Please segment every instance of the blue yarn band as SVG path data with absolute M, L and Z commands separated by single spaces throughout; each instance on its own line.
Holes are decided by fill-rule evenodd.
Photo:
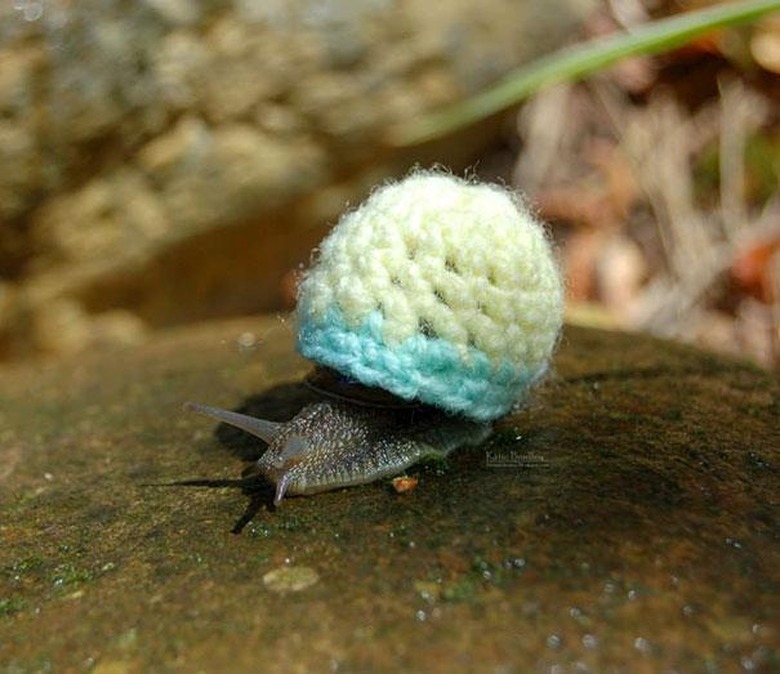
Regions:
M 469 346 L 465 354 L 444 340 L 417 334 L 391 347 L 383 341 L 383 315 L 378 311 L 370 312 L 363 323 L 356 327 L 348 326 L 339 308 L 331 307 L 321 322 L 306 314 L 305 307 L 299 307 L 297 344 L 299 352 L 308 359 L 330 367 L 366 385 L 379 387 L 405 399 L 416 400 L 481 421 L 493 420 L 508 412 L 512 406 L 544 372 L 544 367 L 531 371 L 524 371 L 515 363 L 506 362 L 495 364 L 480 350 Z

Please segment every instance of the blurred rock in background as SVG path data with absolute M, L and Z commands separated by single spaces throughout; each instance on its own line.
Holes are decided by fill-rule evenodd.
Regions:
M 389 127 L 443 104 L 462 99 L 492 83 L 513 68 L 569 41 L 593 8 L 594 0 L 469 1 L 387 0 L 132 0 L 19 0 L 0 9 L 0 359 L 76 351 L 105 342 L 139 342 L 153 328 L 212 317 L 289 308 L 293 294 L 291 271 L 308 260 L 309 253 L 345 206 L 362 198 L 372 185 L 417 163 L 440 162 L 459 170 L 473 162 L 496 135 L 501 125 L 487 124 L 418 150 L 392 151 L 383 140 Z

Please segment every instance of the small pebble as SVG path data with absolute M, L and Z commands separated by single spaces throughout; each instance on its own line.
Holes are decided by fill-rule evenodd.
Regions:
M 263 577 L 263 582 L 266 588 L 274 592 L 284 593 L 285 592 L 298 592 L 314 585 L 319 581 L 319 575 L 314 569 L 304 566 L 282 566 L 267 572 Z
M 392 479 L 392 485 L 397 493 L 407 493 L 413 491 L 418 485 L 419 481 L 417 477 L 403 476 L 399 476 Z

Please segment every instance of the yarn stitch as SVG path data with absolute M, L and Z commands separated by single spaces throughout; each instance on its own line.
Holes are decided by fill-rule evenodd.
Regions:
M 376 190 L 360 208 L 346 214 L 322 243 L 317 261 L 301 283 L 298 300 L 298 348 L 303 356 L 334 369 L 366 385 L 377 386 L 406 399 L 415 399 L 483 422 L 504 415 L 546 371 L 562 324 L 563 291 L 561 278 L 543 229 L 524 205 L 498 186 L 471 183 L 449 175 L 420 172 Z

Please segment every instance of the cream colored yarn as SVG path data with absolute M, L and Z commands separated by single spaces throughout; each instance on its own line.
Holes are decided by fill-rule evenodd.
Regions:
M 346 214 L 322 244 L 317 264 L 307 273 L 299 291 L 299 348 L 304 356 L 334 368 L 367 385 L 380 386 L 400 396 L 429 403 L 479 419 L 492 419 L 506 412 L 546 370 L 562 323 L 563 292 L 560 275 L 544 232 L 524 205 L 497 186 L 472 183 L 445 174 L 417 173 L 400 182 L 379 189 L 358 209 Z

